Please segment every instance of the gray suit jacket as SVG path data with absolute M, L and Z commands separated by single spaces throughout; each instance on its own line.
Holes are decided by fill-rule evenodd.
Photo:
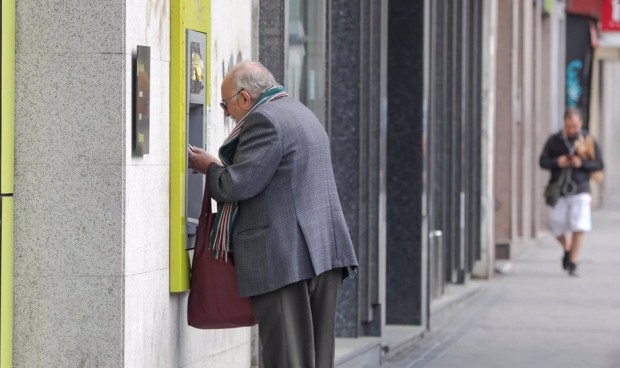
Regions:
M 233 249 L 240 295 L 245 296 L 259 295 L 298 281 L 311 278 L 331 269 L 358 265 L 341 207 L 335 183 L 327 134 L 314 114 L 300 102 L 288 97 L 284 97 L 260 106 L 248 116 L 240 133 L 238 147 L 232 165 L 225 168 L 213 163 L 208 170 L 208 183 L 211 195 L 218 202 L 239 202 L 239 215 L 234 226 Z

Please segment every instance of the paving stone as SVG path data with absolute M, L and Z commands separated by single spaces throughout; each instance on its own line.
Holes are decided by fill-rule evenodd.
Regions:
M 456 315 L 442 330 L 428 333 L 411 348 L 385 362 L 381 367 L 394 368 L 435 368 L 502 367 L 511 368 L 532 367 L 555 368 L 620 368 L 620 243 L 620 195 L 606 201 L 604 207 L 593 212 L 594 230 L 586 235 L 580 261 L 578 277 L 570 277 L 561 267 L 562 250 L 550 234 L 542 236 L 513 262 L 511 273 L 494 276 L 492 280 L 485 283 L 470 304 Z

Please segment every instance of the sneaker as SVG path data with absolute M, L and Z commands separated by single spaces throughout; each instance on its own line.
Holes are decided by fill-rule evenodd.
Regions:
M 570 252 L 566 252 L 565 250 L 562 260 L 562 264 L 563 270 L 567 270 L 568 269 L 568 265 L 570 261 Z
M 569 261 L 567 269 L 570 276 L 578 276 L 577 271 L 577 266 L 576 264 Z

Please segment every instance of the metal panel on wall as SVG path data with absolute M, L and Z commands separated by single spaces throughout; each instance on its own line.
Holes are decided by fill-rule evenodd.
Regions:
M 138 45 L 135 66 L 133 84 L 134 82 L 134 108 L 132 140 L 133 140 L 133 154 L 136 156 L 142 156 L 149 153 L 150 133 L 150 59 L 150 47 Z

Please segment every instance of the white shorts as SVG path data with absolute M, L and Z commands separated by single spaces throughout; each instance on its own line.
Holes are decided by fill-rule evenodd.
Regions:
M 583 232 L 590 231 L 592 226 L 591 217 L 591 196 L 588 192 L 579 194 L 560 197 L 558 203 L 553 207 L 549 207 L 549 228 L 557 237 L 568 232 Z

